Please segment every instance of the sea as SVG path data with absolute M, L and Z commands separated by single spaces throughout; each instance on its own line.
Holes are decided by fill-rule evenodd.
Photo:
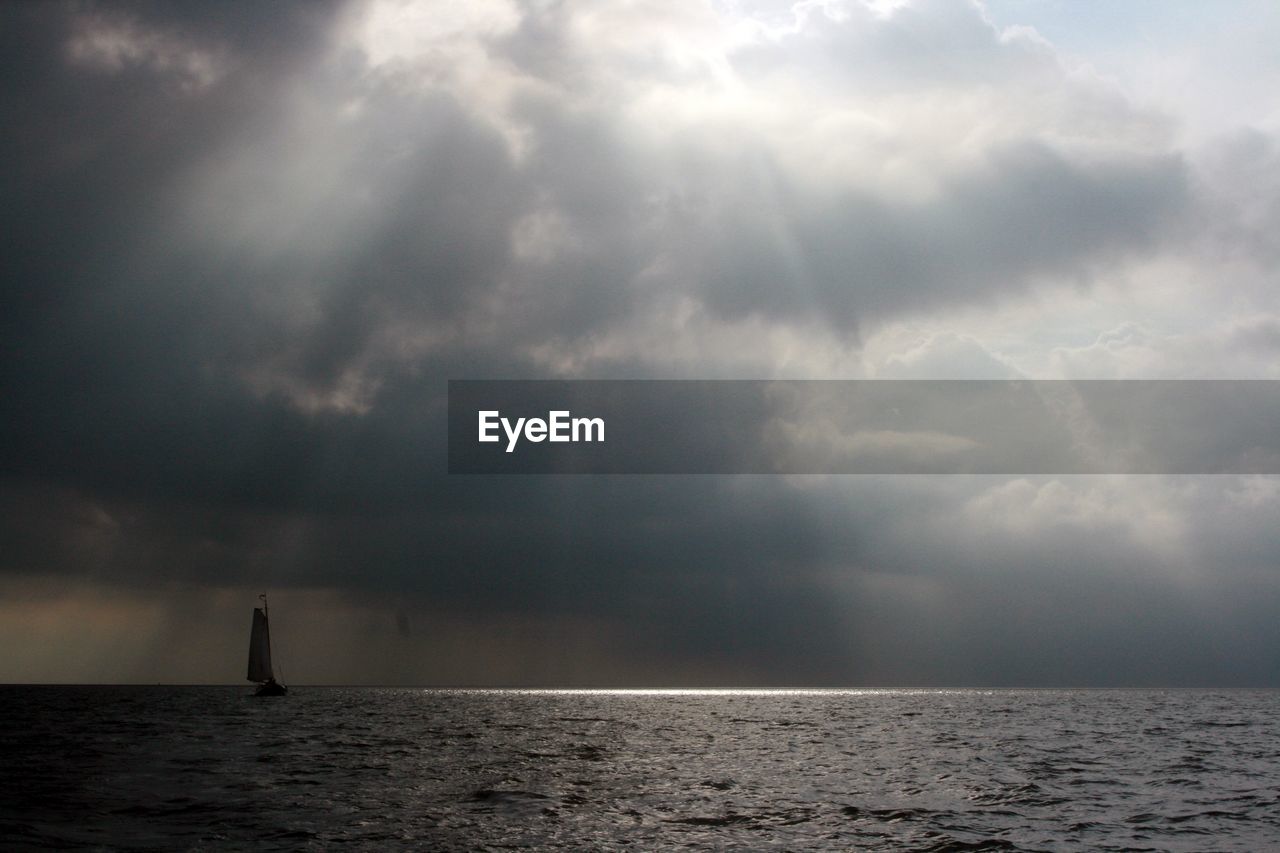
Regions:
M 832 690 L 594 691 L 295 687 L 283 698 L 255 698 L 241 687 L 0 686 L 0 849 L 143 850 L 505 850 L 515 848 L 586 850 L 1280 850 L 1280 690 Z

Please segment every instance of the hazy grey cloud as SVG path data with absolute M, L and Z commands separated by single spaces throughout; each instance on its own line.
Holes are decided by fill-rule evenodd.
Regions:
M 1179 119 L 1091 69 L 1069 63 L 1031 29 L 998 30 L 974 4 L 918 2 L 892 12 L 855 3 L 723 9 L 684 2 L 513 4 L 495 1 L 458 7 L 372 2 L 237 6 L 138 3 L 8 4 L 0 12 L 0 152 L 5 186 L 0 257 L 0 570 L 9 600 L 36 604 L 0 608 L 0 637 L 48 641 L 47 672 L 86 679 L 95 635 L 128 649 L 113 677 L 150 679 L 185 622 L 211 647 L 242 638 L 217 626 L 266 583 L 332 624 L 292 626 L 335 661 L 303 672 L 319 681 L 356 677 L 341 645 L 364 642 L 387 653 L 386 679 L 629 682 L 1275 681 L 1274 632 L 1272 481 L 999 481 L 704 478 L 492 479 L 445 476 L 445 380 L 452 377 L 840 375 L 850 363 L 879 376 L 1016 376 L 1038 362 L 1066 374 L 1258 370 L 1274 361 L 1275 127 L 1229 128 L 1194 151 L 1180 142 Z M 236 677 L 206 648 L 193 678 Z M 1125 311 L 1152 303 L 1167 313 L 1139 318 Z

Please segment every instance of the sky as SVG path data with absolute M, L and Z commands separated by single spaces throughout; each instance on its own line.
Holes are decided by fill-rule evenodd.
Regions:
M 446 472 L 447 379 L 1280 379 L 1280 10 L 1271 2 L 996 0 L 421 2 L 354 0 L 328 3 L 5 3 L 0 6 L 0 234 L 0 681 L 233 683 L 243 679 L 251 607 L 269 591 L 276 659 L 288 683 L 595 686 L 1280 685 L 1280 479 L 1262 476 L 450 476 Z

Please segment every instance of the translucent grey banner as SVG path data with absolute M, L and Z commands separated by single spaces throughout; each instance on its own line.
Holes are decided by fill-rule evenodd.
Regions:
M 449 382 L 448 466 L 450 474 L 1051 474 L 1280 474 L 1280 380 L 1013 381 L 729 380 L 453 380 Z

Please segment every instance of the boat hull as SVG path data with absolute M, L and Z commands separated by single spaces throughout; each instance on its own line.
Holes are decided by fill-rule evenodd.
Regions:
M 273 680 L 271 680 L 259 686 L 253 695 L 258 696 L 282 696 L 287 694 L 287 687 Z

